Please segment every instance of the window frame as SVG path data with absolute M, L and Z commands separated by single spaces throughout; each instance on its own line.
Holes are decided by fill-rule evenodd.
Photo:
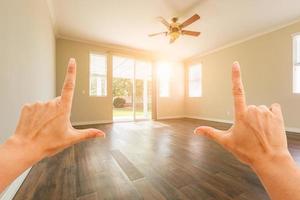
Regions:
M 162 62 L 158 62 L 157 67 L 158 84 L 158 89 L 159 97 L 162 98 L 170 98 L 171 96 L 171 68 L 172 64 L 168 62 L 160 61 Z M 161 85 L 162 85 L 161 83 L 162 81 L 161 80 L 162 76 L 160 76 L 160 73 L 166 73 L 168 77 L 168 79 L 164 82 L 167 83 L 167 93 L 166 95 L 162 94 Z M 163 72 L 162 68 L 168 69 L 164 72 Z
M 187 72 L 188 84 L 187 93 L 189 98 L 199 98 L 203 97 L 203 88 L 202 79 L 203 75 L 202 70 L 203 66 L 202 68 L 202 63 L 195 63 L 197 64 L 192 64 L 188 66 L 188 74 Z M 190 90 L 191 82 L 195 82 L 198 81 L 200 85 L 200 88 L 199 95 L 191 95 L 190 92 L 191 94 Z M 199 67 L 200 69 L 200 74 L 199 79 L 193 80 L 190 79 L 190 70 L 195 67 Z
M 293 94 L 298 95 L 300 95 L 300 88 L 297 92 L 296 87 L 296 75 L 295 71 L 298 70 L 300 70 L 300 56 L 299 57 L 297 63 L 297 55 L 299 55 L 300 55 L 300 50 L 300 44 L 297 48 L 297 43 L 299 39 L 299 44 L 300 42 L 300 33 L 296 33 L 292 35 L 293 41 L 293 59 L 292 57 L 293 63 L 292 69 L 293 77 L 293 84 L 292 86 Z M 300 77 L 298 77 L 299 79 L 300 79 Z M 299 81 L 300 83 L 300 80 L 297 81 Z M 300 87 L 299 85 L 298 87 Z M 296 69 L 297 68 L 299 69 Z
M 97 97 L 95 98 L 107 97 L 108 95 L 108 57 L 107 53 L 95 52 L 89 52 L 89 73 L 88 71 L 89 77 L 89 84 L 88 82 L 89 86 L 88 91 L 89 97 Z M 91 70 L 91 59 L 92 55 L 101 56 L 103 56 L 105 59 L 105 75 L 103 75 L 105 79 L 105 91 L 104 95 L 92 95 L 91 92 L 91 79 L 92 75 Z M 99 76 L 101 76 L 100 74 Z

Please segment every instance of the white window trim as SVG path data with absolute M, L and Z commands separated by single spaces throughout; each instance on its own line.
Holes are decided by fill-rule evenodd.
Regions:
M 293 73 L 293 84 L 292 88 L 293 90 L 293 94 L 298 95 L 300 95 L 300 91 L 296 91 L 295 84 L 296 86 L 296 81 L 295 72 L 296 68 L 300 67 L 300 60 L 297 64 L 297 45 L 296 47 L 297 43 L 297 39 L 300 39 L 300 32 L 298 33 L 296 33 L 292 35 L 293 41 L 293 67 L 292 65 L 293 69 L 292 71 Z M 300 52 L 300 49 L 299 50 Z
M 88 89 L 88 93 L 89 97 L 96 98 L 100 98 L 107 97 L 108 95 L 108 54 L 104 52 L 96 52 L 92 51 L 94 52 L 89 52 L 89 65 L 88 63 L 89 68 L 88 77 L 89 75 L 88 81 L 88 85 L 89 85 Z M 104 56 L 106 61 L 106 76 L 105 74 L 106 78 L 106 94 L 104 95 L 91 95 L 90 90 L 91 92 L 91 75 L 92 75 L 90 67 L 91 67 L 91 55 L 93 55 L 93 54 L 97 55 Z
M 202 81 L 203 77 L 202 70 L 203 72 L 202 67 L 202 63 L 195 63 L 197 64 L 192 64 L 188 66 L 188 89 L 187 87 L 188 92 L 187 90 L 188 96 L 190 98 L 202 98 L 203 96 L 203 88 Z M 194 67 L 196 66 L 200 66 L 200 71 L 201 73 L 199 81 L 200 83 L 200 95 L 198 96 L 191 96 L 190 93 L 190 83 L 191 81 L 189 75 L 190 77 L 190 70 L 193 66 Z M 196 81 L 198 80 L 194 80 L 192 81 Z
M 163 62 L 158 62 L 157 65 L 158 69 L 156 73 L 158 78 L 158 93 L 160 98 L 170 98 L 171 96 L 171 68 L 172 64 L 171 63 L 162 61 Z M 161 87 L 162 83 L 161 78 L 162 78 L 160 74 L 161 73 L 163 73 L 163 68 L 165 68 L 165 69 L 168 74 L 166 74 L 168 79 L 163 81 L 167 81 L 164 83 L 167 83 L 167 92 L 166 94 L 162 94 L 161 91 Z M 165 65 L 167 66 L 164 66 Z

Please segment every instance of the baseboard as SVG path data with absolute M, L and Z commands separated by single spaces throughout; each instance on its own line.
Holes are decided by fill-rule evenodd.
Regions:
M 168 116 L 162 117 L 158 117 L 157 120 L 171 119 L 175 119 L 184 118 L 186 117 L 182 115 L 177 115 L 179 116 Z
M 95 121 L 88 121 L 76 122 L 72 122 L 72 125 L 75 126 L 87 125 L 100 124 L 104 124 L 111 123 L 114 121 L 110 120 L 99 120 Z
M 185 118 L 196 119 L 209 121 L 218 122 L 222 123 L 233 124 L 233 120 L 229 120 L 214 118 L 210 118 L 195 116 L 185 116 Z
M 14 179 L 13 183 L 8 186 L 6 190 L 5 190 L 0 198 L 0 200 L 12 200 L 22 184 L 31 169 L 30 167 L 29 169 L 28 169 L 15 180 Z
M 285 126 L 285 130 L 288 132 L 296 133 L 300 133 L 300 128 L 286 127 Z
M 211 121 L 223 123 L 233 124 L 233 120 L 229 120 L 214 118 L 210 118 L 195 116 L 185 116 L 185 118 L 198 119 L 202 120 Z M 285 127 L 285 129 L 287 132 L 300 133 L 300 128 L 294 127 Z

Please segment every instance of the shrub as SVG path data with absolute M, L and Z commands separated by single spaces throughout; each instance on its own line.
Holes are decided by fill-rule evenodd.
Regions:
M 126 100 L 124 98 L 118 97 L 114 99 L 113 102 L 113 106 L 116 108 L 123 108 L 126 102 Z

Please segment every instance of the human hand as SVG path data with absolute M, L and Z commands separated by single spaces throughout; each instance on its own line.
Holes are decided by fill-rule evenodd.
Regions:
M 244 90 L 242 81 L 239 63 L 235 62 L 232 68 L 232 82 L 233 86 L 232 90 L 234 99 L 235 117 L 233 126 L 228 131 L 223 131 L 208 127 L 203 126 L 195 129 L 195 133 L 198 134 L 203 135 L 215 141 L 220 144 L 226 149 L 235 155 L 240 161 L 253 167 L 277 160 L 286 159 L 290 159 L 291 157 L 287 147 L 287 142 L 283 118 L 280 106 L 279 104 L 272 104 L 270 108 L 263 105 L 262 106 L 246 105 Z
M 34 162 L 48 156 L 51 156 L 76 143 L 92 138 L 105 136 L 105 133 L 96 129 L 92 129 L 78 130 L 73 128 L 70 121 L 70 117 L 73 95 L 75 87 L 76 71 L 76 61 L 72 57 L 69 62 L 66 76 L 62 91 L 61 96 L 44 103 L 40 103 L 28 104 L 23 107 L 19 121 L 14 135 L 8 139 L 8 143 L 17 146 L 22 146 L 22 150 L 25 155 L 31 154 L 32 160 Z

